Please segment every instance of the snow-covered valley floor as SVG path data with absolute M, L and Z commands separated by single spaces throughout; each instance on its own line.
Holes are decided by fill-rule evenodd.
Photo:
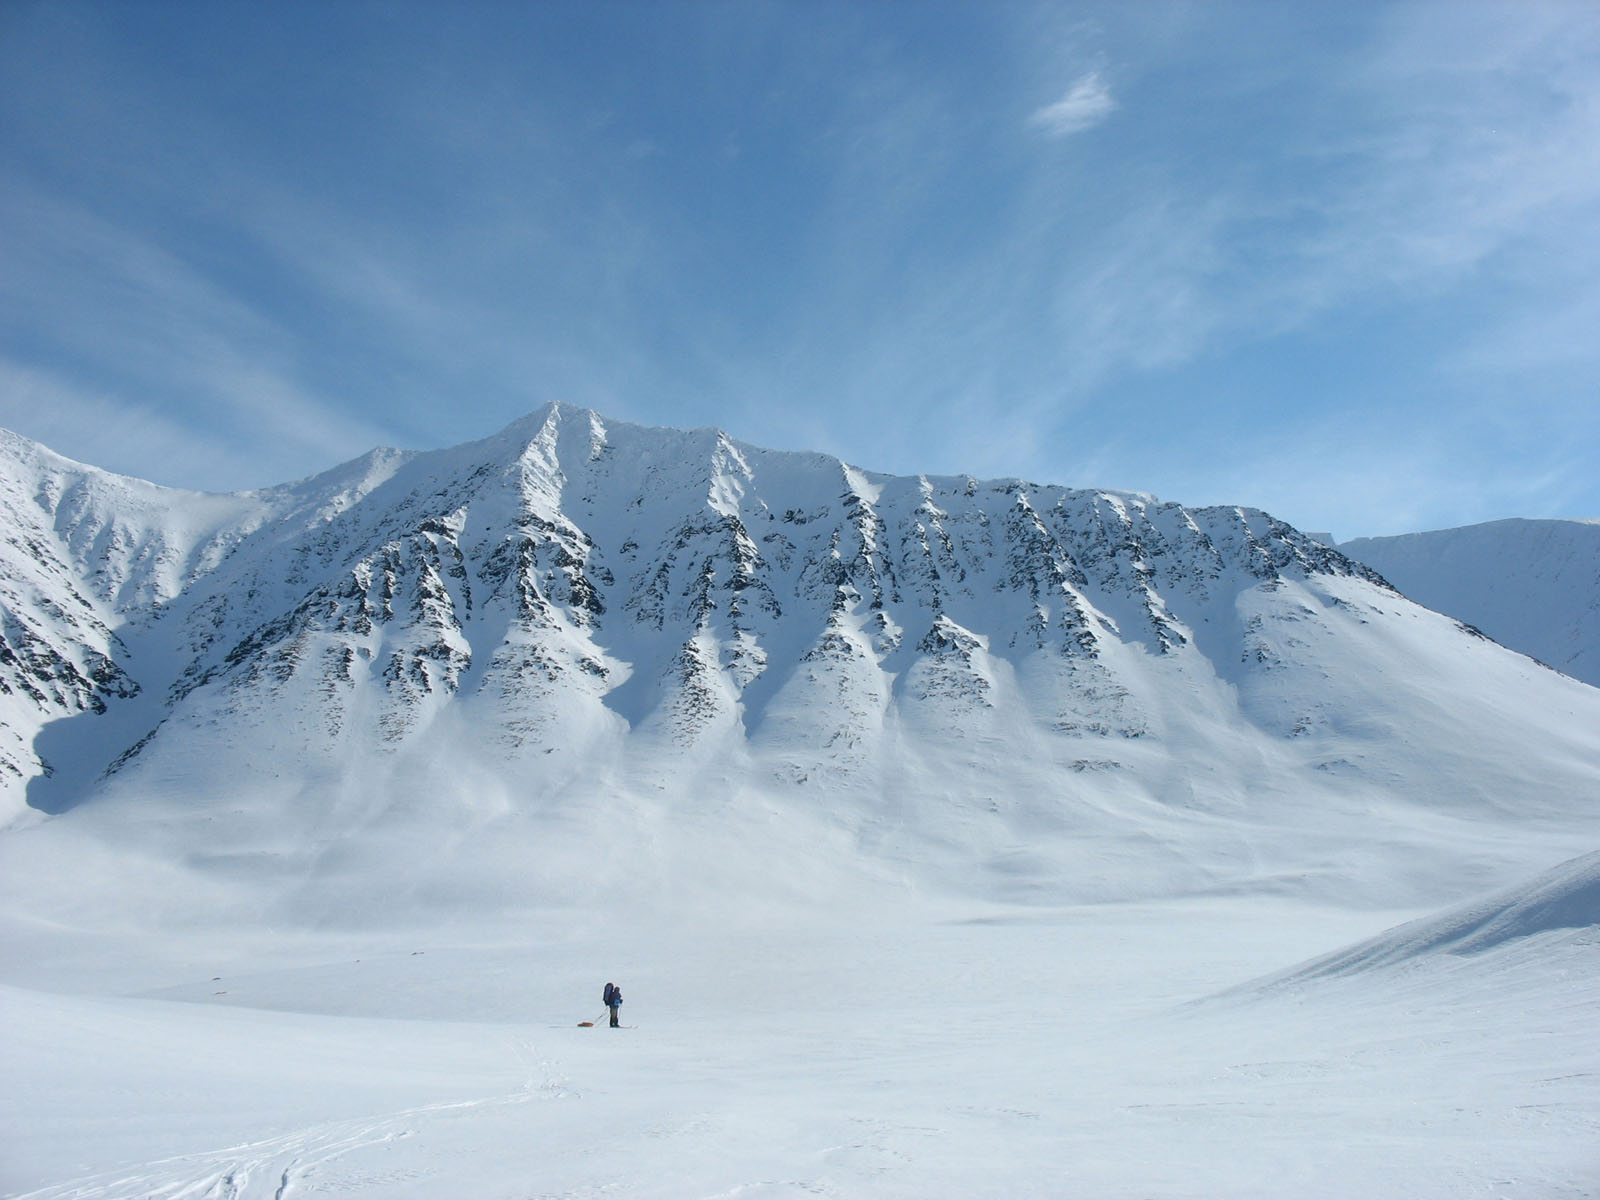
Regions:
M 356 936 L 220 931 L 130 942 L 11 922 L 5 927 L 0 1192 L 33 1197 L 551 1196 L 1529 1197 L 1600 1196 L 1600 940 L 1538 919 L 1472 956 L 1421 952 L 1414 936 L 1396 961 L 1259 987 L 1252 982 L 1420 915 L 1340 909 L 1278 898 L 1233 897 L 1049 909 L 873 898 L 810 915 L 577 913 L 536 928 Z M 603 1028 L 600 988 L 610 978 L 624 986 L 623 1030 Z

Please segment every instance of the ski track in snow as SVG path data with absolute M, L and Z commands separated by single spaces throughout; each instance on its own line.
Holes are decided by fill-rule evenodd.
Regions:
M 441 1116 L 469 1117 L 483 1110 L 509 1107 L 571 1095 L 557 1078 L 547 1077 L 538 1082 L 531 1078 L 516 1092 L 480 1099 L 426 1104 L 369 1117 L 320 1123 L 285 1135 L 213 1151 L 180 1155 L 130 1167 L 100 1172 L 36 1190 L 14 1194 L 18 1200 L 106 1200 L 138 1196 L 161 1200 L 243 1200 L 264 1195 L 279 1200 L 296 1195 L 333 1190 L 355 1194 L 400 1186 L 433 1173 L 417 1166 L 375 1171 L 340 1172 L 333 1180 L 323 1180 L 333 1166 L 350 1155 L 413 1137 Z M 531 1047 L 524 1045 L 524 1057 L 531 1057 Z
M 136 1170 L 111 1171 L 20 1194 L 20 1200 L 95 1200 L 138 1195 L 173 1200 L 240 1200 L 268 1192 L 276 1200 L 317 1188 L 314 1179 L 324 1168 L 354 1152 L 412 1137 L 427 1119 L 441 1113 L 462 1113 L 488 1106 L 528 1103 L 535 1095 L 525 1092 L 505 1097 L 422 1106 L 374 1118 L 321 1125 L 278 1138 L 202 1154 L 186 1155 L 145 1164 Z M 338 1181 L 340 1190 L 356 1191 L 402 1183 L 418 1175 L 404 1170 Z

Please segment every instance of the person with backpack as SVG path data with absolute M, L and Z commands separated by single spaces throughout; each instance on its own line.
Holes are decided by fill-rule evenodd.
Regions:
M 605 986 L 603 992 L 603 1000 L 609 1010 L 610 1018 L 610 1027 L 615 1028 L 619 1027 L 619 1008 L 623 1000 L 621 989 L 609 981 Z

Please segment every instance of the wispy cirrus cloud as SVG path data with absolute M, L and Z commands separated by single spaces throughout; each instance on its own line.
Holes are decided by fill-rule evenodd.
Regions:
M 321 90 L 240 106 L 234 76 L 341 39 L 349 9 L 259 51 L 232 8 L 212 22 L 103 18 L 99 43 L 65 25 L 0 50 L 13 95 L 0 145 L 18 144 L 0 190 L 0 420 L 94 462 L 144 441 L 158 468 L 212 486 L 188 461 L 226 464 L 230 479 L 287 478 L 384 441 L 435 446 L 486 432 L 549 397 L 656 424 L 721 424 L 756 443 L 824 448 L 878 469 L 960 471 L 1150 489 L 1177 499 L 1249 500 L 1342 534 L 1378 532 L 1424 493 L 1477 520 L 1441 466 L 1466 462 L 1481 494 L 1498 496 L 1465 441 L 1396 466 L 1378 452 L 1415 437 L 1357 437 L 1403 409 L 1416 429 L 1480 429 L 1512 406 L 1537 467 L 1507 473 L 1520 487 L 1552 476 L 1550 447 L 1591 448 L 1598 187 L 1592 169 L 1600 124 L 1594 8 L 1553 1 L 1531 8 L 1084 5 L 1019 19 L 1011 5 L 942 10 L 911 40 L 899 16 L 867 7 L 819 24 L 770 7 L 696 27 L 581 17 L 579 8 L 522 9 L 548 37 L 507 39 L 499 8 L 485 7 L 440 46 L 397 18 L 354 70 L 328 60 Z M 1309 413 L 1349 414 L 1338 438 L 1358 487 L 1292 487 L 1335 476 Z M 176 45 L 204 41 L 225 69 L 195 78 L 158 69 Z M 685 91 L 663 37 L 716 71 L 717 87 Z M 1260 429 L 1284 435 L 1253 453 Z
M 1117 107 L 1108 85 L 1098 70 L 1084 75 L 1075 81 L 1058 101 L 1035 110 L 1028 119 L 1029 125 L 1041 130 L 1050 137 L 1063 137 L 1085 131 L 1103 122 Z
M 203 471 L 186 470 L 181 483 L 185 487 L 220 490 L 246 486 L 239 481 L 263 482 L 260 444 L 244 446 L 160 409 L 18 361 L 0 353 L 0 425 L 16 430 L 65 456 L 113 472 L 147 479 L 160 472 L 150 470 L 150 463 L 205 464 Z
M 0 423 L 52 445 L 52 449 L 123 472 L 158 476 L 157 481 L 219 490 L 268 484 L 329 465 L 391 438 L 384 422 L 349 412 L 301 377 L 293 331 L 158 236 L 116 217 L 98 214 L 66 195 L 17 178 L 0 187 L 0 209 L 12 219 L 0 234 L 0 257 L 13 267 L 0 284 L 0 314 L 8 334 L 0 345 Z
M 950 469 L 1147 489 L 1178 499 L 1256 503 L 1340 535 L 1394 530 L 1409 520 L 1439 526 L 1520 512 L 1590 511 L 1567 445 L 1594 446 L 1581 372 L 1595 360 L 1592 226 L 1599 191 L 1592 171 L 1600 88 L 1583 68 L 1600 33 L 1590 9 L 1552 6 L 1529 13 L 1480 8 L 1446 22 L 1432 7 L 1370 10 L 1361 42 L 1303 56 L 1269 57 L 1302 18 L 1286 9 L 1285 27 L 1253 43 L 1237 10 L 1203 10 L 1207 33 L 1238 32 L 1245 42 L 1231 57 L 1193 62 L 1194 36 L 1171 40 L 1166 58 L 1139 58 L 1132 40 L 1071 48 L 1077 63 L 1114 61 L 1140 96 L 1163 100 L 1181 74 L 1186 103 L 1117 104 L 1104 70 L 1044 70 L 1037 78 L 1075 81 L 1012 131 L 1064 139 L 1118 114 L 1118 145 L 1095 139 L 1079 155 L 1040 155 L 1019 135 L 1010 174 L 981 174 L 987 206 L 962 241 L 931 236 L 897 203 L 893 216 L 919 240 L 899 242 L 892 226 L 864 231 L 897 253 L 894 303 L 849 309 L 854 327 L 830 327 L 836 372 L 813 390 L 850 397 L 854 412 L 913 396 L 923 416 L 897 440 L 898 455 L 843 445 L 842 452 L 891 469 Z M 908 109 L 906 142 L 929 123 L 943 135 L 963 129 L 943 109 L 921 124 Z M 1323 436 L 1314 418 L 1322 410 L 1344 414 L 1338 437 Z M 948 196 L 962 176 L 952 173 L 912 197 Z M 983 161 L 988 146 L 975 136 L 960 144 L 966 164 Z M 1515 409 L 1521 442 L 1497 434 L 1502 413 Z M 1414 431 L 1449 430 L 1425 453 Z M 1139 437 L 1123 437 L 1135 411 Z M 1330 462 L 1326 445 L 1349 450 Z

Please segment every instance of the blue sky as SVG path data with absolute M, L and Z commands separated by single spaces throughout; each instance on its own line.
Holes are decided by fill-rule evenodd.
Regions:
M 717 426 L 758 445 L 829 451 L 867 468 L 1137 489 L 1190 504 L 1246 503 L 1345 538 L 1518 516 L 1600 517 L 1600 9 L 1592 3 L 830 3 L 61 3 L 0 3 L 0 422 L 79 460 L 169 484 L 225 491 L 311 475 L 381 443 L 427 449 L 481 437 L 552 399 L 650 425 Z

